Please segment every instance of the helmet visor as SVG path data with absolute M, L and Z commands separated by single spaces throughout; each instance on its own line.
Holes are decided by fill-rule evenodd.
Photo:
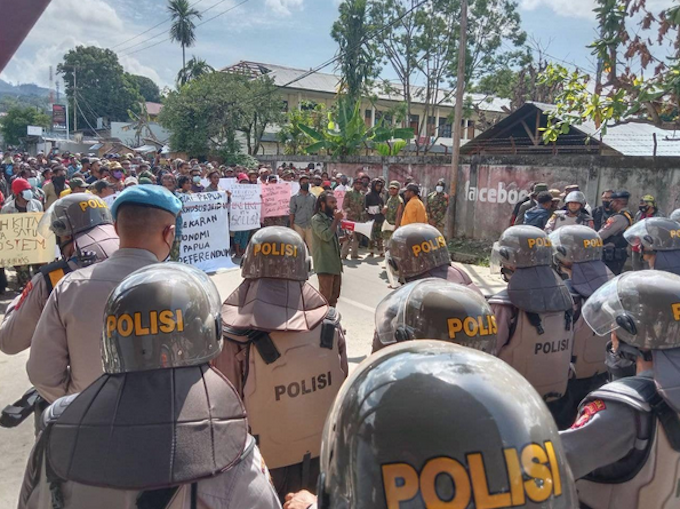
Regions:
M 504 260 L 501 256 L 499 251 L 500 247 L 498 242 L 495 242 L 492 249 L 490 257 L 490 273 L 496 275 L 500 275 Z
M 630 245 L 636 247 L 640 246 L 650 250 L 676 250 L 680 249 L 680 226 L 676 222 L 666 218 L 647 218 L 635 224 L 624 232 L 624 237 Z
M 584 319 L 590 328 L 598 335 L 603 336 L 620 327 L 616 319 L 624 313 L 624 309 L 618 294 L 618 284 L 621 277 L 617 277 L 604 284 L 589 298 L 584 306 L 582 311 Z
M 53 220 L 54 216 L 55 202 L 45 212 L 41 218 L 38 224 L 37 229 L 37 233 L 41 236 L 45 238 L 50 238 L 53 234 L 51 227 Z
M 398 327 L 403 324 L 403 310 L 408 300 L 410 293 L 414 290 L 415 283 L 402 286 L 390 294 L 381 301 L 376 308 L 375 319 L 376 334 L 380 342 L 384 345 L 389 345 L 397 342 L 397 336 L 396 332 Z

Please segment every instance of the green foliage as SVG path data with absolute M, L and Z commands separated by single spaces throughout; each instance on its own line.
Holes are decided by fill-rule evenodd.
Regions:
M 222 158 L 224 165 L 229 165 L 233 164 L 249 169 L 257 169 L 259 165 L 259 161 L 251 155 L 240 152 L 234 153 L 227 150 L 222 150 L 217 153 Z
M 22 107 L 32 106 L 42 110 L 47 110 L 49 105 L 47 96 L 46 97 L 35 95 L 15 95 L 7 94 L 5 95 L 0 95 L 0 112 L 6 112 L 13 107 L 19 106 Z
M 78 127 L 96 126 L 96 117 L 105 117 L 112 121 L 125 121 L 129 119 L 128 110 L 139 111 L 139 104 L 143 99 L 139 92 L 134 78 L 124 70 L 117 57 L 113 51 L 92 46 L 79 46 L 65 53 L 62 63 L 57 66 L 57 72 L 63 75 L 66 86 L 66 93 L 72 104 L 71 115 L 78 115 Z M 76 92 L 78 105 L 77 112 L 73 107 L 74 87 L 74 70 L 76 74 L 77 86 Z
M 159 122 L 171 132 L 170 144 L 173 150 L 186 152 L 193 156 L 204 156 L 209 154 L 218 153 L 235 156 L 240 153 L 242 148 L 238 136 L 238 132 L 247 133 L 248 144 L 253 148 L 259 145 L 266 124 L 279 118 L 281 103 L 270 81 L 264 80 L 250 80 L 244 76 L 224 73 L 209 73 L 192 80 L 178 90 L 169 92 L 159 117 Z
M 194 18 L 201 19 L 201 13 L 196 9 L 191 6 L 189 0 L 169 0 L 167 9 L 170 14 L 172 21 L 170 29 L 170 37 L 171 41 L 180 43 L 182 50 L 182 68 L 186 68 L 185 52 L 185 48 L 193 46 L 196 40 Z
M 338 101 L 334 110 L 328 113 L 328 123 L 325 129 L 318 130 L 300 123 L 299 127 L 311 140 L 311 144 L 307 145 L 305 149 L 308 154 L 317 153 L 322 150 L 332 157 L 342 159 L 348 156 L 355 155 L 365 148 L 370 148 L 376 143 L 383 143 L 394 138 L 412 139 L 414 135 L 413 130 L 409 128 L 390 128 L 380 125 L 368 129 L 361 114 L 361 105 L 359 101 L 352 103 L 346 98 L 341 96 Z
M 207 64 L 205 60 L 193 56 L 186 64 L 184 68 L 179 71 L 176 80 L 179 87 L 205 74 L 216 71 L 213 67 Z
M 34 107 L 29 106 L 27 107 L 14 106 L 8 111 L 6 116 L 0 118 L 0 130 L 7 145 L 15 146 L 20 144 L 22 138 L 27 137 L 27 126 L 41 126 L 45 128 L 49 128 L 51 121 L 50 117 L 42 111 Z
M 308 144 L 309 140 L 307 136 L 300 127 L 302 125 L 308 126 L 317 131 L 321 131 L 326 124 L 327 114 L 324 104 L 313 105 L 308 102 L 303 102 L 300 109 L 293 109 L 286 114 L 286 121 L 277 134 L 277 139 L 283 146 L 285 155 L 296 155 L 304 153 L 304 149 Z
M 145 101 L 160 103 L 160 90 L 158 86 L 154 81 L 147 77 L 139 75 L 130 75 L 132 80 L 136 85 L 140 94 Z
M 339 46 L 339 65 L 342 75 L 341 90 L 353 102 L 369 92 L 372 79 L 378 75 L 379 71 L 377 64 L 377 53 L 375 45 L 371 40 L 370 36 L 374 29 L 370 24 L 367 14 L 368 0 L 344 0 L 339 7 L 339 17 L 333 25 L 331 35 Z
M 382 156 L 386 157 L 391 156 L 397 156 L 403 149 L 407 147 L 408 143 L 406 140 L 401 139 L 397 139 L 392 142 L 388 141 L 383 143 L 379 143 L 374 146 L 375 150 Z

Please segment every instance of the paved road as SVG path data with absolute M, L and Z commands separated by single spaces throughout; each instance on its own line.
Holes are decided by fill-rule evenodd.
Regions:
M 370 354 L 374 325 L 374 313 L 376 305 L 391 291 L 387 284 L 383 258 L 367 258 L 359 262 L 346 262 L 341 296 L 337 306 L 342 316 L 342 322 L 347 331 L 348 354 L 351 365 L 356 365 Z M 33 443 L 33 423 L 29 420 L 17 429 L 8 430 L 0 428 L 0 509 L 15 507 L 26 461 Z M 28 355 L 28 351 L 19 355 L 10 357 L 0 353 L 0 407 L 17 400 L 30 385 L 25 372 L 25 365 Z M 486 295 L 494 293 L 503 287 L 502 280 L 489 276 L 489 270 L 483 267 L 467 265 L 464 267 Z M 222 297 L 226 298 L 241 282 L 240 271 L 232 270 L 212 276 Z M 4 314 L 4 309 L 11 299 L 0 299 L 0 309 Z M 316 277 L 312 276 L 312 283 L 316 286 Z

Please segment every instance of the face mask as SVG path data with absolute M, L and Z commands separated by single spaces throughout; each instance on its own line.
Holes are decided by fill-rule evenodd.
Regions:
M 602 204 L 605 209 L 609 209 L 611 204 L 611 202 L 603 199 Z
M 114 171 L 112 176 L 118 180 L 122 179 L 123 175 L 123 172 L 119 171 Z
M 33 198 L 33 192 L 29 189 L 28 189 L 21 192 L 21 195 L 24 200 L 29 201 Z
M 197 184 L 200 183 L 201 179 L 201 177 L 199 176 L 194 176 L 192 179 L 193 182 Z
M 612 345 L 611 341 L 607 344 L 606 351 L 605 364 L 607 367 L 610 377 L 610 381 L 614 381 L 626 377 L 635 376 L 636 372 L 636 358 L 642 354 L 635 348 L 620 342 L 617 352 L 612 352 Z
M 52 180 L 53 182 L 60 185 L 65 183 L 65 177 L 63 176 L 56 176 L 52 178 Z
M 437 193 L 442 193 L 444 189 L 444 187 L 442 186 L 436 186 L 435 190 L 436 190 Z
M 303 191 L 308 191 L 309 187 L 309 183 L 302 183 L 304 184 L 300 184 L 300 189 Z
M 647 205 L 642 205 L 638 207 L 641 212 L 646 212 L 649 208 L 649 206 Z

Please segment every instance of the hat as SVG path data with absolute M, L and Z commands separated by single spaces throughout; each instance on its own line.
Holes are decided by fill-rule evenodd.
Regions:
M 115 185 L 110 183 L 106 180 L 102 179 L 97 181 L 93 184 L 93 186 L 97 193 L 101 193 L 104 189 L 109 188 L 115 188 Z
M 411 183 L 406 186 L 406 190 L 409 191 L 416 192 L 414 193 L 418 194 L 420 193 L 420 189 L 418 185 L 419 184 Z
M 141 177 L 140 179 L 139 177 L 138 183 L 141 185 L 153 185 L 153 181 L 150 178 L 146 177 Z
M 548 188 L 547 184 L 543 183 L 536 183 L 534 187 L 533 193 L 537 195 L 538 193 L 543 192 L 547 192 Z
M 612 194 L 612 200 L 619 199 L 624 199 L 626 200 L 630 198 L 630 193 L 624 190 L 620 191 L 618 191 Z
M 120 170 L 122 171 L 124 169 L 120 163 L 118 162 L 114 162 L 109 165 L 109 170 L 112 171 L 116 170 Z
M 168 190 L 160 186 L 131 186 L 123 191 L 114 202 L 111 211 L 115 221 L 120 207 L 127 204 L 151 207 L 163 210 L 177 216 L 182 207 L 182 202 Z
M 130 185 L 135 185 L 139 184 L 139 183 L 136 177 L 130 176 L 131 177 L 127 177 L 124 181 L 124 184 L 126 187 Z
M 561 193 L 559 189 L 550 189 L 548 192 L 552 195 L 553 199 L 553 201 L 557 201 L 561 200 Z
M 72 178 L 69 182 L 69 186 L 71 189 L 82 188 L 86 188 L 89 186 L 88 185 L 83 179 L 79 178 Z
M 655 204 L 655 198 L 651 195 L 646 195 L 642 197 L 640 201 L 643 202 L 645 202 Z
M 309 181 L 309 176 L 305 174 L 300 174 L 298 178 L 298 182 L 303 179 L 308 179 Z
M 252 169 L 250 170 L 249 170 L 247 174 L 248 176 L 253 175 L 258 175 L 258 172 L 256 170 Z
M 12 183 L 11 187 L 13 195 L 19 195 L 22 191 L 31 189 L 30 183 L 26 179 L 20 178 L 16 178 Z
M 401 187 L 400 183 L 397 181 L 391 181 L 389 185 L 389 188 L 393 188 L 400 189 Z
M 248 175 L 244 173 L 239 173 L 237 179 L 239 182 L 243 180 L 249 180 Z

